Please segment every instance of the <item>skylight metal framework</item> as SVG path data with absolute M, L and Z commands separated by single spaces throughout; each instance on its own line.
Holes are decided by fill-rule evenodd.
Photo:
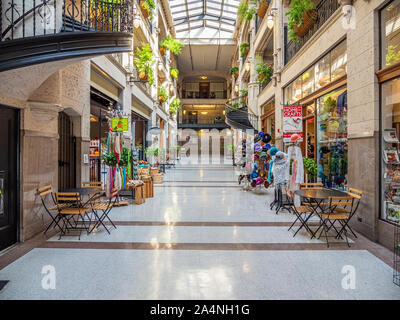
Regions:
M 237 13 L 237 7 L 241 0 L 170 0 L 170 6 L 174 23 L 176 33 L 178 34 L 184 32 L 204 28 L 209 28 L 228 33 L 233 34 L 235 28 Z

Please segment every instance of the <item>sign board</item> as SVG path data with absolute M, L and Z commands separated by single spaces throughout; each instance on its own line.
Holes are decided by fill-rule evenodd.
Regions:
M 84 162 L 83 160 L 84 164 L 89 164 L 89 155 L 88 154 L 84 154 L 84 158 L 83 156 Z
M 111 121 L 111 126 L 113 131 L 119 131 L 117 132 L 128 131 L 129 129 L 129 125 L 128 118 L 112 118 Z
M 293 134 L 298 134 L 301 138 L 299 142 L 303 141 L 303 132 L 302 109 L 302 105 L 288 105 L 283 107 L 283 142 L 290 142 L 290 139 Z

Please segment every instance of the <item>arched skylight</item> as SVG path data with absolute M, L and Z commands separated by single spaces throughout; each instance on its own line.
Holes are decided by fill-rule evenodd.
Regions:
M 205 30 L 214 31 L 218 31 L 222 38 L 232 37 L 234 32 L 237 14 L 237 7 L 241 0 L 170 0 L 170 6 L 174 23 L 175 30 L 177 34 L 177 38 L 180 38 L 195 31 L 200 35 Z

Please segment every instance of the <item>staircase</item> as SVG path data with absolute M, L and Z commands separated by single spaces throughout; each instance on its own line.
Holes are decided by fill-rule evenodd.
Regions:
M 229 102 L 225 106 L 225 110 L 226 114 L 225 121 L 227 124 L 233 128 L 242 130 L 243 131 L 253 130 L 256 134 L 258 132 L 257 128 L 258 118 L 257 116 L 248 112 L 247 106 L 241 106 L 243 107 L 234 108 Z

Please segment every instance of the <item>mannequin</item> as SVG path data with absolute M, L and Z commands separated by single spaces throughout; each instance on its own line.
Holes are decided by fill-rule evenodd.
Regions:
M 304 171 L 303 158 L 302 154 L 301 149 L 298 143 L 301 137 L 297 134 L 293 134 L 290 141 L 293 143 L 288 149 L 289 161 L 293 159 L 292 170 L 292 174 L 289 180 L 289 189 L 293 192 L 299 189 L 301 183 L 304 183 Z M 295 205 L 300 205 L 300 199 L 296 196 L 294 200 Z

